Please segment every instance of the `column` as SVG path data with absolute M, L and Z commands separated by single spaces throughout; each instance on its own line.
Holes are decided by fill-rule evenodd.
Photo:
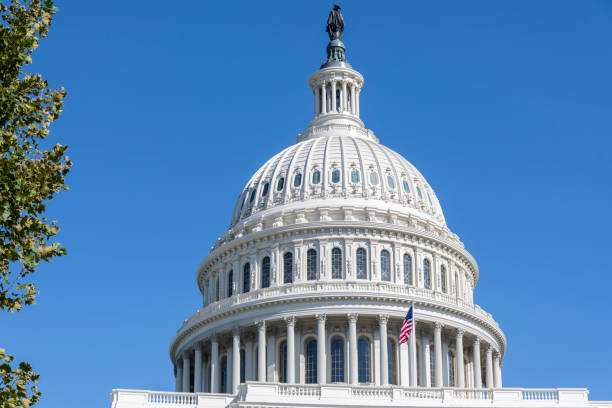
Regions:
M 276 340 L 277 338 L 276 329 L 272 328 L 267 334 L 267 343 L 266 356 L 267 354 L 266 381 L 269 382 L 277 382 L 278 378 L 276 374 L 277 372 L 277 364 L 276 359 L 277 345 Z
M 355 97 L 356 101 L 355 99 L 356 112 L 355 113 L 358 118 L 360 115 L 360 105 L 359 101 L 360 93 L 360 89 L 358 89 Z
M 187 352 L 186 351 L 183 355 L 183 371 L 182 380 L 183 378 L 182 385 L 182 392 L 190 392 L 190 360 L 189 356 Z
M 413 328 L 412 332 L 408 338 L 410 358 L 410 386 L 415 388 L 418 384 L 417 381 L 418 377 L 417 370 L 417 358 L 416 335 L 416 320 L 413 316 Z M 414 308 L 413 311 L 414 314 Z
M 317 322 L 317 378 L 319 384 L 326 384 L 326 371 L 327 367 L 326 360 L 326 354 L 325 350 L 326 338 L 325 330 L 326 316 L 325 314 L 316 314 Z
M 252 335 L 250 333 L 247 337 L 245 348 L 245 381 L 252 381 L 256 379 L 256 375 L 253 373 L 254 363 L 253 348 L 254 344 Z
M 239 328 L 234 328 L 232 332 L 232 388 L 229 388 L 235 393 L 237 392 L 239 387 L 240 381 L 240 368 L 241 364 L 240 357 L 240 333 Z
M 179 363 L 179 362 L 178 358 L 176 364 L 175 369 L 176 373 L 175 384 L 175 392 L 181 392 L 182 390 L 182 367 Z
M 287 353 L 286 360 L 287 364 L 286 369 L 287 373 L 287 377 L 286 379 L 287 383 L 291 384 L 295 383 L 295 339 L 294 335 L 295 321 L 295 317 L 290 316 L 285 318 L 285 321 L 287 325 L 287 337 L 286 335 Z
M 410 385 L 409 375 L 411 363 L 410 361 L 409 346 L 409 342 L 404 342 L 398 346 L 399 348 L 399 359 L 400 379 L 399 384 L 406 387 Z M 397 337 L 399 339 L 400 335 L 400 331 L 398 330 Z
M 328 107 L 327 104 L 326 85 L 325 81 L 323 81 L 321 87 L 322 96 L 321 101 L 322 105 L 322 109 L 321 113 L 324 114 L 328 113 L 327 112 Z
M 492 388 L 494 387 L 493 378 L 493 372 L 492 351 L 493 351 L 491 346 L 490 343 L 487 347 L 486 352 L 486 387 L 488 388 Z
M 336 87 L 336 81 L 334 80 L 332 81 L 331 82 L 331 93 L 332 91 L 331 99 L 331 103 L 332 107 L 330 111 L 334 113 L 338 112 L 337 111 L 337 106 Z
M 443 387 L 443 374 L 442 353 L 441 332 L 442 328 L 442 324 L 438 322 L 434 322 L 434 328 L 435 368 L 435 387 L 439 388 Z
M 496 352 L 494 356 L 493 363 L 494 385 L 495 388 L 501 388 L 500 363 L 500 353 Z
M 385 386 L 389 384 L 388 377 L 388 354 L 387 327 L 388 315 L 381 315 L 383 314 L 377 316 L 379 324 L 380 338 L 380 350 L 381 372 L 381 385 Z
M 349 328 L 349 352 L 350 380 L 350 384 L 354 385 L 358 385 L 358 358 L 357 337 L 357 333 L 356 326 L 358 315 L 355 313 L 348 314 Z
M 341 107 L 341 111 L 343 112 L 347 110 L 347 85 L 346 81 L 342 81 L 342 89 L 341 94 L 342 92 Z
M 266 328 L 265 321 L 260 321 L 257 323 L 258 329 L 258 376 L 257 380 L 260 382 L 266 382 Z
M 219 345 L 217 336 L 213 336 L 211 339 L 211 361 L 210 368 L 211 390 L 212 393 L 218 393 L 220 384 L 219 377 Z
M 356 111 L 355 106 L 356 106 L 355 99 L 355 93 L 356 88 L 355 83 L 352 83 L 351 86 L 351 103 L 350 110 L 351 114 L 355 115 Z
M 314 94 L 314 117 L 317 117 L 319 114 L 319 88 L 316 86 L 315 86 L 313 94 Z
M 423 385 L 426 387 L 432 387 L 431 380 L 431 366 L 430 357 L 431 359 L 430 350 L 430 343 L 429 338 L 423 337 L 423 347 L 422 345 L 423 356 L 422 360 L 423 364 Z
M 456 372 L 457 388 L 465 388 L 465 379 L 464 372 L 465 374 L 463 351 L 463 339 L 464 329 L 457 329 L 456 338 Z
M 474 379 L 474 388 L 482 388 L 481 366 L 480 355 L 480 338 L 476 337 L 474 341 L 473 347 Z
M 207 363 L 206 358 L 203 358 L 202 367 L 202 381 L 201 388 L 202 392 L 210 392 L 210 388 L 209 371 L 205 368 L 207 368 Z M 208 357 L 209 361 L 210 357 Z
M 194 370 L 194 392 L 202 392 L 202 347 L 199 343 L 195 347 Z

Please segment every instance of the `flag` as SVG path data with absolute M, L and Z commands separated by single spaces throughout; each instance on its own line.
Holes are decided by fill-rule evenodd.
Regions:
M 414 325 L 413 316 L 413 307 L 411 306 L 408 311 L 404 321 L 401 327 L 400 332 L 399 344 L 401 344 L 408 341 L 408 337 L 411 333 L 413 329 L 413 323 Z

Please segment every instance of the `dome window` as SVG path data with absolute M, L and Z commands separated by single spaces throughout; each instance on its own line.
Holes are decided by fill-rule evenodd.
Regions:
M 284 177 L 280 177 L 278 180 L 277 185 L 277 191 L 279 191 L 283 190 L 285 181 Z
M 388 185 L 391 189 L 395 189 L 395 181 L 392 175 L 390 174 L 388 174 L 387 177 L 387 181 Z
M 252 203 L 254 200 L 256 192 L 256 189 L 253 189 L 251 192 L 250 198 L 249 199 L 249 203 Z
M 429 203 L 429 204 L 433 206 L 433 205 L 430 194 L 428 193 L 430 192 L 427 192 L 427 196 Z
M 264 185 L 263 189 L 262 194 L 263 197 L 267 196 L 269 188 L 269 182 L 266 182 Z
M 417 193 L 419 198 L 421 199 L 423 198 L 422 195 L 420 188 L 418 186 L 416 187 Z
M 370 174 L 370 183 L 373 185 L 378 185 L 378 181 L 379 182 L 377 173 L 375 171 L 371 171 Z
M 315 170 L 313 173 L 312 178 L 312 183 L 315 184 L 319 184 L 320 182 L 321 174 L 319 170 Z
M 296 188 L 300 186 L 302 181 L 302 174 L 300 173 L 296 173 L 294 177 L 294 187 L 296 187 Z
M 331 178 L 333 183 L 339 183 L 340 181 L 340 170 L 336 169 L 335 168 L 332 172 L 332 176 Z
M 351 174 L 351 179 L 352 183 L 356 183 L 355 184 L 359 183 L 360 179 L 359 175 L 359 171 L 356 169 L 352 169 Z
M 404 191 L 406 193 L 410 193 L 410 188 L 408 183 L 407 180 L 404 179 L 402 182 Z

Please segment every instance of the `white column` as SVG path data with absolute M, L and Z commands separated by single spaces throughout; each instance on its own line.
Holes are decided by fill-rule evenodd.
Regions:
M 463 339 L 464 329 L 457 329 L 456 338 L 456 372 L 457 388 L 465 388 L 465 378 L 464 374 L 465 370 L 464 366 L 463 347 Z
M 220 384 L 219 377 L 219 345 L 217 336 L 213 336 L 211 339 L 211 362 L 210 367 L 211 389 L 211 393 L 218 393 Z
M 356 105 L 355 101 L 356 97 L 355 96 L 356 92 L 356 87 L 355 83 L 352 83 L 351 86 L 351 103 L 350 110 L 351 114 L 355 115 L 356 113 Z
M 497 350 L 496 352 L 493 359 L 493 365 L 494 383 L 494 387 L 497 388 L 501 388 L 500 367 L 500 354 Z
M 278 379 L 276 375 L 277 370 L 276 353 L 277 349 L 276 342 L 277 335 L 276 334 L 276 329 L 272 328 L 267 334 L 267 350 L 266 348 L 267 361 L 266 382 L 277 382 Z
M 432 387 L 431 380 L 431 371 L 430 373 L 431 368 L 430 357 L 431 359 L 430 352 L 430 343 L 428 338 L 423 337 L 423 346 L 422 344 L 423 358 L 422 360 L 423 364 L 423 385 L 426 387 Z
M 322 96 L 321 101 L 322 105 L 322 109 L 321 113 L 324 114 L 326 114 L 328 109 L 327 102 L 326 88 L 326 84 L 325 81 L 323 81 L 321 87 Z
M 182 385 L 182 392 L 190 392 L 190 360 L 189 356 L 187 352 L 186 351 L 183 355 L 183 371 L 182 380 L 183 378 Z
M 286 379 L 287 383 L 291 384 L 295 383 L 295 339 L 294 335 L 295 321 L 295 317 L 290 316 L 285 318 L 287 326 L 287 337 L 286 335 L 287 353 L 286 360 L 287 364 L 286 367 L 287 377 Z
M 347 85 L 346 81 L 342 81 L 342 88 L 341 92 L 342 96 L 341 101 L 341 111 L 343 112 L 347 110 Z
M 257 380 L 260 382 L 266 382 L 266 326 L 265 321 L 260 321 L 257 323 L 258 329 L 258 376 Z
M 354 385 L 358 385 L 358 358 L 357 337 L 357 333 L 356 326 L 358 315 L 355 313 L 348 314 L 349 328 L 349 355 L 350 377 L 350 384 Z
M 240 357 L 240 333 L 239 328 L 235 328 L 232 332 L 232 388 L 229 388 L 234 391 L 231 393 L 236 393 L 238 390 L 240 382 L 240 368 L 241 364 Z
M 327 369 L 325 348 L 326 340 L 325 326 L 326 320 L 326 314 L 316 314 L 317 322 L 317 378 L 319 384 L 326 384 L 326 369 Z
M 182 390 L 182 367 L 179 363 L 179 359 L 177 359 L 176 366 L 175 370 L 176 370 L 175 392 L 181 392 Z
M 410 358 L 408 342 L 405 342 L 399 345 L 399 352 L 400 380 L 399 384 L 406 387 L 410 385 L 409 375 L 411 363 Z M 398 340 L 400 336 L 398 331 Z
M 381 385 L 385 386 L 389 384 L 388 373 L 388 352 L 387 329 L 388 315 L 381 314 L 377 316 L 379 324 L 380 350 L 381 372 Z
M 480 338 L 476 337 L 474 341 L 473 347 L 474 379 L 474 388 L 482 388 L 482 380 L 480 354 Z
M 356 109 L 356 113 L 355 113 L 358 118 L 360 115 L 360 104 L 359 99 L 360 93 L 360 89 L 358 89 L 355 97 L 356 101 L 355 100 Z
M 439 388 L 443 386 L 443 375 L 442 352 L 442 347 L 441 336 L 442 324 L 438 322 L 434 322 L 434 332 L 435 370 L 435 387 Z
M 314 117 L 317 117 L 319 113 L 319 90 L 317 86 L 315 86 L 314 90 L 313 88 L 314 100 Z
M 493 388 L 494 386 L 493 379 L 494 381 L 493 375 L 493 371 L 492 350 L 493 352 L 491 345 L 488 345 L 486 351 L 486 387 L 489 388 Z
M 337 106 L 336 87 L 336 81 L 334 80 L 332 81 L 331 82 L 331 93 L 332 91 L 331 103 L 332 105 L 331 112 L 336 113 L 337 111 Z
M 198 343 L 195 348 L 194 369 L 194 392 L 202 392 L 202 346 Z
M 410 360 L 410 386 L 415 388 L 418 384 L 417 381 L 418 377 L 417 370 L 417 358 L 416 335 L 416 319 L 413 318 L 413 329 L 408 339 L 409 346 Z M 413 311 L 414 314 L 414 308 Z

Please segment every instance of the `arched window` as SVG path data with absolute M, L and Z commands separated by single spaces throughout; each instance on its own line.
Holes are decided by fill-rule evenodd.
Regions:
M 341 249 L 336 247 L 332 249 L 332 278 L 335 279 L 341 279 L 342 277 L 342 256 Z
M 418 196 L 421 200 L 423 198 L 422 195 L 420 188 L 418 186 L 416 187 Z
M 387 342 L 388 366 L 388 378 L 389 384 L 397 384 L 397 366 L 396 355 L 395 342 L 389 338 Z
M 404 179 L 402 182 L 404 191 L 406 193 L 410 193 L 410 189 L 408 181 Z
M 351 172 L 351 182 L 357 184 L 355 183 L 359 183 L 360 179 L 359 175 L 359 171 L 356 169 L 352 169 Z
M 233 275 L 233 270 L 230 270 L 228 274 L 228 297 L 231 297 L 233 294 L 233 280 L 234 282 Z
M 248 293 L 250 290 L 250 280 L 251 276 L 250 269 L 250 264 L 246 263 L 243 268 L 243 293 Z
M 267 196 L 269 189 L 269 184 L 267 181 L 264 185 L 263 189 L 262 194 L 263 197 Z
M 384 281 L 390 281 L 391 279 L 390 268 L 390 255 L 388 251 L 387 250 L 383 250 L 382 252 L 381 250 L 381 280 Z
M 284 341 L 280 344 L 279 351 L 279 363 L 280 367 L 279 372 L 279 379 L 281 383 L 286 383 L 287 381 L 287 343 L 288 342 Z
M 283 176 L 279 177 L 277 184 L 277 191 L 279 191 L 283 190 L 284 186 L 284 185 L 285 180 Z
M 430 192 L 427 192 L 427 196 L 429 204 L 432 205 L 433 205 L 430 194 L 428 193 Z
M 312 178 L 312 183 L 314 184 L 318 184 L 320 183 L 321 173 L 319 170 L 315 170 L 313 173 Z
M 429 352 L 430 356 L 429 360 L 430 376 L 430 385 L 431 387 L 435 387 L 435 365 L 436 367 L 435 360 L 435 352 L 433 343 L 430 347 Z
M 283 257 L 284 282 L 285 284 L 292 283 L 293 281 L 293 254 L 290 252 L 286 252 Z
M 395 189 L 395 180 L 391 174 L 388 174 L 387 177 L 387 182 L 390 189 Z
M 441 281 L 441 290 L 443 293 L 447 293 L 447 275 L 445 266 L 441 266 L 441 271 L 440 269 L 441 277 L 440 275 Z
M 360 337 L 358 341 L 358 383 L 371 383 L 370 344 L 369 340 L 365 337 Z
M 358 250 L 357 248 L 356 259 L 357 279 L 367 279 L 367 258 L 365 249 L 361 248 L 359 248 Z
M 317 384 L 317 340 L 313 339 L 308 341 L 306 345 L 305 360 L 305 383 L 310 384 Z
M 270 257 L 264 257 L 262 261 L 261 288 L 266 288 L 270 286 Z
M 423 265 L 424 285 L 425 289 L 431 289 L 431 280 L 430 263 L 428 259 L 423 260 Z
M 294 187 L 299 187 L 301 185 L 302 179 L 302 174 L 298 172 L 298 173 L 295 174 L 294 179 Z
M 345 382 L 344 367 L 344 343 L 343 339 L 339 337 L 334 337 L 331 342 L 331 383 Z
M 250 199 L 249 197 L 249 201 L 251 204 L 254 200 L 256 192 L 256 191 L 255 187 L 251 192 Z
M 334 169 L 331 174 L 331 178 L 333 183 L 336 183 L 340 182 L 340 170 L 336 169 Z
M 228 386 L 227 377 L 228 373 L 227 368 L 227 357 L 223 356 L 221 360 L 220 386 L 222 394 L 223 393 L 228 393 L 227 384 Z
M 314 249 L 309 249 L 307 252 L 307 280 L 316 280 L 317 278 L 317 251 Z
M 456 361 L 454 353 L 450 350 L 449 349 L 447 357 L 448 363 L 448 386 L 453 387 L 457 386 L 456 385 Z
M 412 285 L 412 270 L 411 259 L 410 255 L 406 254 L 405 253 L 403 257 L 404 279 L 404 283 L 407 285 Z
M 240 382 L 243 383 L 245 382 L 246 374 L 245 368 L 246 366 L 246 354 L 244 349 L 240 349 Z
M 377 185 L 378 183 L 378 176 L 376 172 L 372 170 L 371 172 L 370 170 L 370 183 L 373 185 Z

